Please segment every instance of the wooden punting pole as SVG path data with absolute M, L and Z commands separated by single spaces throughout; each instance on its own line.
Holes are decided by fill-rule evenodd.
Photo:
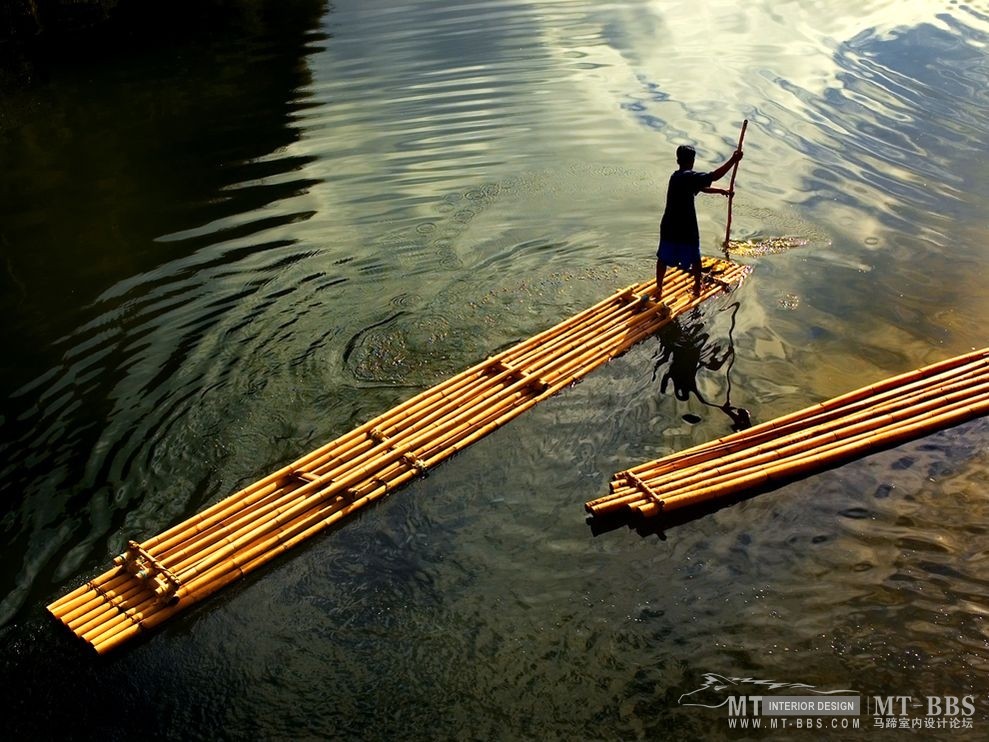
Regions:
M 670 320 L 740 281 L 747 269 L 728 261 L 705 259 L 705 270 L 717 280 L 707 280 L 699 298 L 691 295 L 692 277 L 677 270 L 670 274 L 664 296 L 669 312 L 653 300 L 655 281 L 632 285 L 565 321 L 425 391 L 156 536 L 139 543 L 132 541 L 111 569 L 48 605 L 49 612 L 101 654 L 152 628 L 375 500 L 383 497 L 562 389 L 657 331 Z
M 735 191 L 734 188 L 739 164 L 737 161 L 732 169 L 728 191 L 728 201 L 725 239 L 723 245 L 726 252 L 729 250 L 732 221 L 732 210 Z M 742 148 L 747 127 L 748 121 L 746 118 L 742 124 L 736 150 L 741 150 Z
M 644 518 L 782 483 L 989 413 L 989 348 L 945 360 L 862 388 L 749 429 L 621 472 L 613 477 L 609 494 L 585 504 L 586 510 L 596 517 L 620 514 Z

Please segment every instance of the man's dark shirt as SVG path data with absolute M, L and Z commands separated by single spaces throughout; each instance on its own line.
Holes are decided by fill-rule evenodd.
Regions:
M 672 174 L 669 181 L 666 206 L 660 227 L 660 240 L 690 246 L 699 246 L 700 241 L 694 203 L 694 196 L 703 189 L 711 186 L 713 178 L 711 173 L 699 173 L 691 170 L 683 171 L 678 170 Z

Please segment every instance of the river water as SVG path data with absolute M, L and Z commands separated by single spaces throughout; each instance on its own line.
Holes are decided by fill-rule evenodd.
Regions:
M 760 422 L 875 380 L 987 344 L 989 6 L 984 2 L 682 2 L 340 0 L 328 7 L 297 1 L 290 16 L 51 64 L 4 93 L 0 124 L 0 250 L 2 257 L 0 640 L 8 733 L 89 738 L 594 739 L 733 737 L 726 711 L 681 704 L 709 675 L 767 680 L 882 696 L 975 696 L 971 728 L 927 730 L 927 738 L 984 738 L 989 732 L 989 422 L 974 421 L 656 532 L 591 531 L 582 503 L 604 494 L 613 472 L 731 431 L 726 401 Z M 382 502 L 113 656 L 97 659 L 44 614 L 44 605 L 104 569 L 129 538 L 145 539 L 434 383 L 652 273 L 659 217 L 676 145 L 694 143 L 700 167 L 715 167 L 733 151 L 742 119 L 749 119 L 732 229 L 737 239 L 796 237 L 797 248 L 736 256 L 754 270 L 740 289 L 641 345 Z M 697 205 L 704 253 L 720 253 L 726 200 L 704 195 Z M 863 701 L 860 732 L 820 730 L 825 739 L 877 734 Z

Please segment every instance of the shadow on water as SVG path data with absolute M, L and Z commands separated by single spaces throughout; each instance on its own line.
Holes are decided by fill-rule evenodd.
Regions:
M 120 528 L 129 495 L 109 483 L 128 476 L 140 455 L 152 459 L 163 455 L 156 443 L 198 396 L 195 387 L 171 384 L 210 325 L 265 284 L 260 279 L 229 298 L 217 292 L 199 318 L 183 318 L 181 313 L 198 281 L 223 279 L 223 272 L 206 273 L 203 261 L 163 280 L 153 278 L 160 265 L 179 265 L 209 243 L 202 238 L 162 239 L 200 225 L 212 225 L 305 192 L 313 184 L 296 176 L 303 158 L 264 159 L 300 137 L 292 115 L 308 104 L 299 94 L 312 80 L 305 57 L 327 37 L 318 27 L 326 6 L 322 0 L 301 0 L 284 9 L 255 7 L 259 15 L 222 29 L 190 34 L 93 54 L 80 62 L 55 54 L 38 63 L 28 85 L 4 92 L 5 113 L 0 120 L 0 155 L 5 171 L 0 187 L 0 345 L 18 350 L 0 360 L 0 438 L 4 565 L 0 575 L 0 624 L 8 622 L 30 599 L 39 600 L 63 578 L 56 572 L 91 547 L 102 554 L 99 538 Z M 267 241 L 259 234 L 275 220 L 290 222 L 307 216 L 281 214 L 238 225 L 223 236 L 248 242 L 235 248 L 242 261 L 271 252 L 283 262 L 285 242 Z M 121 407 L 149 405 L 158 409 L 147 430 L 119 430 Z M 138 297 L 128 293 L 127 281 L 150 276 L 157 290 Z M 165 326 L 174 328 L 175 349 L 156 341 L 155 333 Z M 142 388 L 133 389 L 135 367 L 149 370 Z M 212 261 L 226 265 L 235 253 L 233 247 Z M 223 195 L 225 188 L 240 186 L 236 199 Z M 203 480 L 188 488 L 202 498 Z
M 722 310 L 731 312 L 731 322 L 727 337 L 726 347 L 710 343 L 710 337 L 697 317 L 693 315 L 685 320 L 678 318 L 664 327 L 659 334 L 661 348 L 655 361 L 653 373 L 653 382 L 657 379 L 664 365 L 669 363 L 660 381 L 660 394 L 666 394 L 669 383 L 673 382 L 673 396 L 680 401 L 687 401 L 692 394 L 704 405 L 719 410 L 730 418 L 732 431 L 741 431 L 751 426 L 751 419 L 748 410 L 731 404 L 731 371 L 735 357 L 733 334 L 740 303 L 734 302 Z M 726 385 L 724 402 L 720 404 L 708 400 L 698 387 L 698 374 L 703 370 L 716 372 L 724 368 Z M 692 423 L 700 422 L 700 418 L 688 412 L 684 417 L 685 421 Z
M 311 79 L 304 57 L 326 37 L 314 31 L 324 10 L 323 0 L 292 3 L 285 13 L 263 12 L 260 2 L 253 23 L 246 18 L 208 35 L 190 30 L 185 37 L 124 38 L 114 45 L 104 44 L 80 59 L 59 48 L 34 61 L 29 82 L 3 91 L 5 113 L 0 118 L 0 152 L 6 173 L 0 180 L 0 310 L 5 318 L 0 331 L 0 343 L 19 346 L 17 357 L 7 356 L 0 364 L 0 389 L 15 389 L 54 364 L 61 350 L 50 343 L 91 319 L 91 302 L 116 282 L 149 270 L 197 246 L 163 241 L 160 237 L 244 211 L 243 200 L 217 197 L 225 186 L 272 174 L 273 166 L 255 160 L 298 139 L 291 114 L 306 103 L 294 97 Z M 255 208 L 286 197 L 313 184 L 290 181 L 254 191 Z M 305 163 L 281 161 L 274 166 L 284 172 Z

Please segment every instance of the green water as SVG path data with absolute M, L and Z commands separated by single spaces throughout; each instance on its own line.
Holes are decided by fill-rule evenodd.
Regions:
M 613 472 L 731 431 L 722 403 L 747 409 L 756 423 L 901 371 L 985 345 L 989 117 L 989 7 L 985 3 L 867 2 L 812 3 L 378 2 L 347 1 L 295 6 L 292 17 L 50 62 L 0 98 L 0 387 L 1 519 L 0 640 L 8 731 L 14 738 L 321 739 L 525 739 L 736 738 L 724 711 L 682 705 L 709 673 L 889 696 L 975 696 L 972 729 L 926 730 L 926 738 L 982 739 L 989 728 L 988 425 L 977 420 L 655 533 L 591 531 L 582 504 L 605 493 Z M 733 239 L 801 238 L 793 249 L 737 256 L 754 270 L 742 287 L 517 419 L 408 487 L 113 657 L 96 659 L 44 614 L 44 605 L 102 570 L 129 538 L 146 538 L 436 382 L 652 273 L 661 205 L 678 143 L 695 144 L 699 167 L 719 165 L 733 150 L 742 119 L 750 120 L 734 205 Z M 708 195 L 697 205 L 704 253 L 720 254 L 726 200 Z M 828 739 L 880 734 L 864 711 L 860 731 L 815 730 Z

